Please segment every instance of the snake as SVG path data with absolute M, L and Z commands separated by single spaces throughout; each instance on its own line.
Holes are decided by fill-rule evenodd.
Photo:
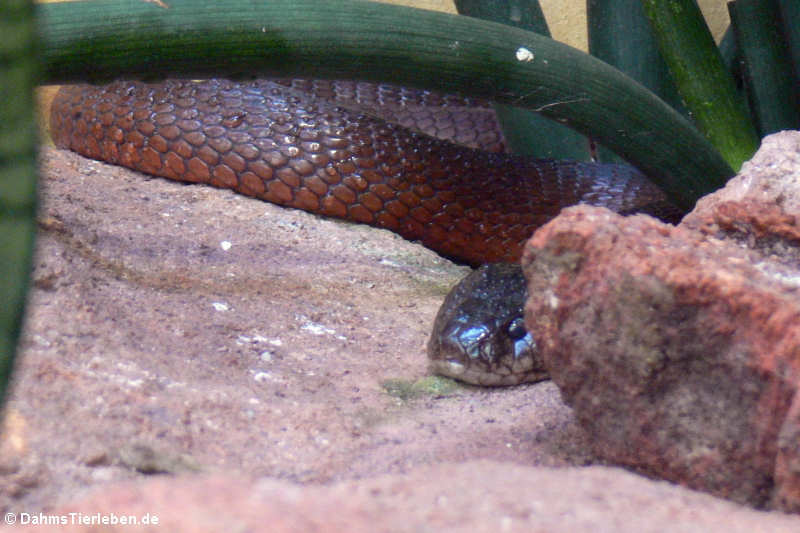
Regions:
M 504 140 L 488 103 L 446 94 L 375 83 L 311 80 L 168 80 L 153 84 L 123 80 L 106 85 L 61 86 L 50 107 L 50 131 L 55 145 L 91 158 L 169 179 L 226 188 L 279 205 L 387 229 L 464 264 L 482 266 L 453 289 L 437 315 L 427 349 L 432 372 L 481 385 L 510 385 L 544 379 L 548 376 L 522 318 L 526 284 L 517 263 L 526 240 L 538 228 L 556 216 L 563 207 L 581 203 L 606 207 L 622 214 L 644 212 L 672 222 L 683 215 L 643 173 L 628 165 L 527 158 L 505 153 Z

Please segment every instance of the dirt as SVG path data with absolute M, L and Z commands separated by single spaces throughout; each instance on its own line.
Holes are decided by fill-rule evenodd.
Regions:
M 670 512 L 707 524 L 766 524 L 800 528 L 800 518 L 761 513 L 613 468 L 595 466 L 586 438 L 552 382 L 502 389 L 470 388 L 431 378 L 426 372 L 425 343 L 436 311 L 447 291 L 466 271 L 417 245 L 385 232 L 283 209 L 225 191 L 155 179 L 49 148 L 42 152 L 40 231 L 28 313 L 0 450 L 0 509 L 17 515 L 69 508 L 101 509 L 98 498 L 117 493 L 156 497 L 159 485 L 176 499 L 162 512 L 191 521 L 199 500 L 213 508 L 261 486 L 277 487 L 278 494 L 310 494 L 296 510 L 296 525 L 321 512 L 316 494 L 344 502 L 354 493 L 370 512 L 352 515 L 372 526 L 392 499 L 391 486 L 403 485 L 413 503 L 384 516 L 389 530 L 423 530 L 426 523 L 440 529 L 494 530 L 510 499 L 531 503 L 537 489 L 567 506 L 541 505 L 514 524 L 582 524 L 612 531 L 631 511 L 619 501 L 634 501 L 646 519 L 654 509 L 663 530 L 670 530 Z M 435 514 L 445 496 L 469 510 L 469 520 L 456 513 Z M 136 497 L 118 499 L 117 508 L 136 507 Z M 504 497 L 484 499 L 487 491 Z

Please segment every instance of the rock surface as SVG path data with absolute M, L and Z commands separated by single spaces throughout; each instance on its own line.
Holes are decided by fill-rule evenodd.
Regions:
M 613 463 L 631 466 L 650 474 L 754 506 L 800 511 L 800 298 L 800 132 L 787 132 L 766 138 L 759 153 L 725 189 L 705 199 L 676 228 L 644 216 L 621 217 L 607 210 L 581 206 L 568 209 L 533 236 L 522 259 L 532 296 L 526 305 L 526 324 L 536 338 L 552 377 L 592 440 L 595 454 Z
M 303 486 L 268 478 L 255 480 L 220 476 L 166 478 L 123 484 L 62 508 L 48 516 L 64 516 L 68 523 L 51 529 L 62 533 L 95 532 L 98 526 L 72 525 L 73 516 L 85 520 L 113 516 L 156 517 L 159 523 L 139 528 L 128 525 L 107 526 L 102 531 L 123 533 L 133 531 L 200 533 L 243 531 L 255 533 L 290 533 L 325 532 L 330 533 L 417 532 L 492 532 L 649 533 L 676 531 L 683 533 L 751 533 L 756 532 L 785 533 L 797 531 L 799 518 L 778 513 L 759 512 L 663 482 L 658 483 L 617 469 L 599 466 L 563 469 L 537 468 L 485 461 L 417 467 L 404 475 L 386 475 L 358 481 L 347 481 L 325 486 Z M 48 529 L 32 525 L 0 530 L 33 533 Z
M 0 441 L 0 508 L 5 512 L 157 513 L 165 520 L 153 531 L 306 531 L 321 524 L 331 531 L 464 531 L 797 531 L 800 517 L 754 511 L 664 482 L 651 481 L 618 468 L 594 466 L 589 442 L 552 383 L 493 390 L 462 387 L 449 392 L 426 385 L 424 347 L 437 307 L 464 270 L 383 231 L 336 223 L 203 186 L 183 186 L 49 149 L 43 151 L 41 230 L 23 347 Z M 37 531 L 66 531 L 62 526 L 30 526 Z M 170 473 L 153 478 L 142 472 Z M 96 531 L 92 525 L 72 530 Z M 4 530 L 21 531 L 19 523 Z

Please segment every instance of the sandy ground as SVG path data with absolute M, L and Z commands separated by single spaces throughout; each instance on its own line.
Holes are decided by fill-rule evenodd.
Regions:
M 155 179 L 52 149 L 43 150 L 41 223 L 32 294 L 15 382 L 7 410 L 0 460 L 0 510 L 17 513 L 47 511 L 124 484 L 173 483 L 180 490 L 188 476 L 223 477 L 243 492 L 257 482 L 289 491 L 334 491 L 325 498 L 346 491 L 361 494 L 367 505 L 391 505 L 391 493 L 376 491 L 371 499 L 367 487 L 403 484 L 419 498 L 435 488 L 471 512 L 473 530 L 490 529 L 506 504 L 486 498 L 486 491 L 528 503 L 558 494 L 585 527 L 603 524 L 610 531 L 632 511 L 618 502 L 635 501 L 643 519 L 654 515 L 665 531 L 671 530 L 670 513 L 701 524 L 719 523 L 721 532 L 735 519 L 738 525 L 769 524 L 772 531 L 800 530 L 800 518 L 757 512 L 661 482 L 651 481 L 616 468 L 583 467 L 594 463 L 587 441 L 552 382 L 495 390 L 457 386 L 427 377 L 424 350 L 433 316 L 449 288 L 466 270 L 390 233 L 286 210 L 225 191 Z M 518 524 L 571 524 L 560 507 L 542 502 Z M 433 498 L 428 509 L 410 505 L 402 524 L 426 524 L 425 516 L 442 503 Z M 475 491 L 451 480 L 486 484 Z M 438 523 L 445 529 L 457 530 L 453 523 Z

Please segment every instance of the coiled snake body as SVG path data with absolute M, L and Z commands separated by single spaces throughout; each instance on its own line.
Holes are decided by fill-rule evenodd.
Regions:
M 386 228 L 449 257 L 472 264 L 517 261 L 526 238 L 566 206 L 581 203 L 605 206 L 619 212 L 645 211 L 673 219 L 679 212 L 666 201 L 662 193 L 636 170 L 628 166 L 527 159 L 457 145 L 377 118 L 388 115 L 429 133 L 452 136 L 475 146 L 497 149 L 501 141 L 496 134 L 481 132 L 492 120 L 487 109 L 455 97 L 366 84 L 256 81 L 241 83 L 220 80 L 193 82 L 172 80 L 156 85 L 122 81 L 101 87 L 84 85 L 62 87 L 51 105 L 51 132 L 56 145 L 90 157 L 172 179 L 228 188 L 278 204 Z M 320 93 L 342 98 L 338 103 L 319 97 Z M 439 104 L 438 111 L 423 113 L 429 103 Z M 466 134 L 459 126 L 477 128 Z M 488 362 L 487 372 L 494 372 L 494 362 Z

